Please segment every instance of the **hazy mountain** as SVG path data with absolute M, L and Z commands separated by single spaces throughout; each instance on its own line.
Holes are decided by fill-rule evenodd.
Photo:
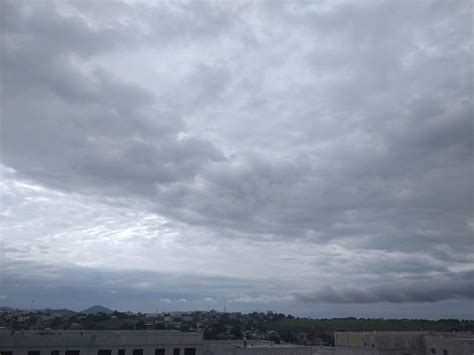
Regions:
M 114 312 L 110 309 L 106 307 L 99 305 L 95 305 L 79 312 L 79 313 L 90 314 L 94 314 L 101 313 L 110 314 Z

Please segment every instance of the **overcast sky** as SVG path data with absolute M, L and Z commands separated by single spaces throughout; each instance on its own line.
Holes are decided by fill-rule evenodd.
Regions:
M 97 303 L 119 310 L 142 311 L 215 308 L 236 311 L 272 310 L 316 317 L 348 316 L 383 317 L 474 318 L 474 277 L 472 1 L 432 1 L 187 1 L 183 2 L 103 1 L 13 1 L 1 0 L 1 213 L 0 306 L 29 307 L 34 298 L 35 307 L 66 307 L 77 311 Z

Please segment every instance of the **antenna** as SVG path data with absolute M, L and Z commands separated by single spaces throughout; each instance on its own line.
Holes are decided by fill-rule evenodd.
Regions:
M 31 313 L 34 305 L 34 299 L 32 299 L 30 307 L 30 311 Z

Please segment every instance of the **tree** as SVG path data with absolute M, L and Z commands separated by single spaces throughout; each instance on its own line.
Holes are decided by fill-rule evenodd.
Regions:
M 125 330 L 132 330 L 134 329 L 134 325 L 133 324 L 129 322 L 127 322 L 123 323 L 120 327 L 120 329 Z
M 60 317 L 56 317 L 53 321 L 51 321 L 50 325 L 52 329 L 57 329 L 62 326 L 62 319 Z
M 275 334 L 271 334 L 273 335 L 270 335 L 269 340 L 275 342 L 276 344 L 280 344 L 280 340 L 281 341 L 279 336 Z
M 135 329 L 139 329 L 142 330 L 146 329 L 146 326 L 144 321 L 142 320 L 138 321 L 135 325 Z
M 163 323 L 159 323 L 159 322 L 155 324 L 154 329 L 157 330 L 162 330 L 166 329 L 166 327 Z
M 286 342 L 287 343 L 293 343 L 297 341 L 298 339 L 294 334 L 294 333 L 289 331 L 285 331 L 280 334 L 282 340 Z
M 233 337 L 237 339 L 241 339 L 243 335 L 242 330 L 240 326 L 235 326 L 231 329 L 231 333 Z

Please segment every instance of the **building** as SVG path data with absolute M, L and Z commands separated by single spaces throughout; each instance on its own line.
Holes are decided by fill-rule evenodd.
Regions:
M 45 334 L 30 331 L 18 332 L 11 334 L 4 331 L 0 336 L 0 355 L 203 355 L 203 339 L 201 333 L 184 333 L 177 331 L 162 330 L 146 331 L 132 331 L 67 331 Z
M 0 333 L 0 355 L 312 355 L 312 348 L 288 344 L 276 344 L 272 342 L 261 342 L 249 341 L 246 346 L 240 341 L 204 341 L 201 333 L 160 330 L 144 331 L 130 330 L 120 331 L 67 331 L 43 333 L 36 331 L 26 331 L 16 332 L 4 331 Z
M 312 347 L 289 344 L 276 344 L 270 341 L 248 340 L 245 347 L 242 341 L 227 340 L 216 341 L 212 340 L 210 341 L 205 341 L 205 350 L 204 355 L 312 355 L 313 351 Z
M 335 351 L 336 355 L 375 355 L 379 354 L 384 355 L 474 355 L 474 335 L 467 333 L 439 333 L 408 331 L 403 331 L 399 332 L 335 332 Z
M 350 355 L 474 355 L 474 334 L 466 333 L 397 332 L 335 332 L 335 347 L 320 346 L 316 347 L 287 344 L 276 344 L 270 341 L 248 340 L 245 345 L 243 341 L 228 340 L 204 341 L 202 333 L 161 330 L 140 331 L 136 330 L 106 331 L 60 331 L 52 332 L 26 331 L 14 332 L 7 330 L 0 330 L 0 355 Z
M 442 336 L 432 334 L 425 336 L 425 340 L 426 344 L 427 354 L 432 355 L 465 355 L 474 355 L 474 334 L 458 333 L 450 334 L 445 334 Z

